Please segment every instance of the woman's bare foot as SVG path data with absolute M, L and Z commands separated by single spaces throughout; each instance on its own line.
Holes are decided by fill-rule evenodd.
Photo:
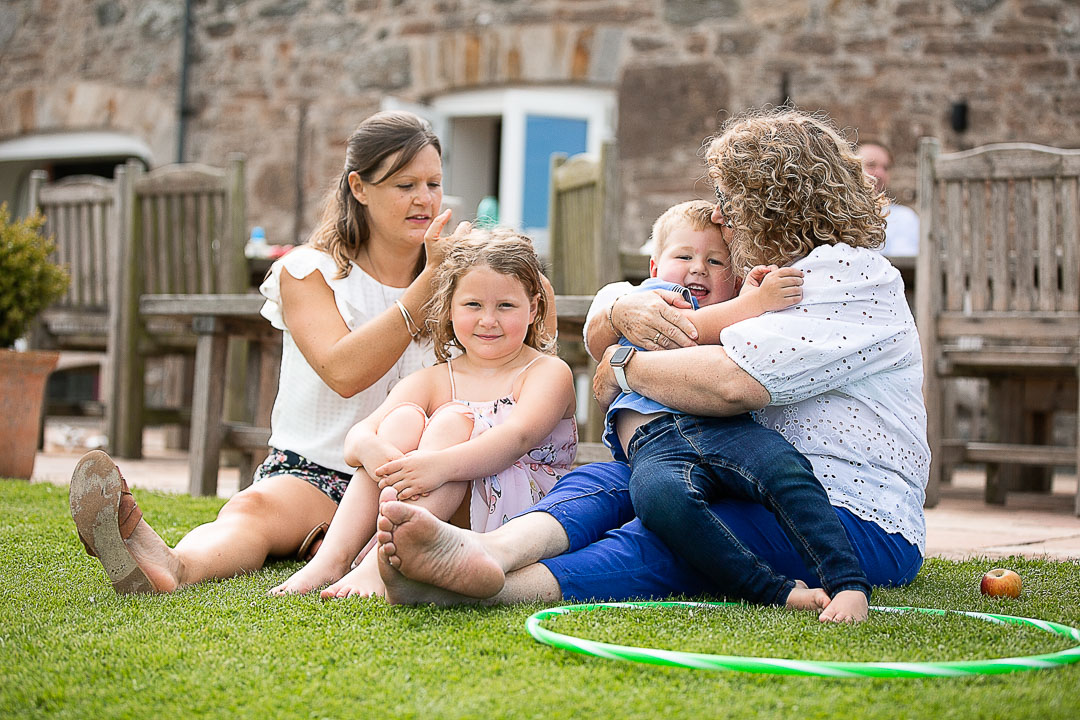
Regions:
M 439 520 L 427 510 L 412 503 L 398 502 L 396 492 L 391 488 L 385 488 L 380 495 L 380 508 L 376 535 L 382 557 L 406 578 L 472 598 L 487 598 L 499 593 L 505 582 L 505 575 L 499 564 L 491 557 L 472 531 L 460 529 Z
M 286 581 L 269 590 L 268 594 L 274 596 L 281 596 L 307 593 L 326 584 L 339 580 L 349 571 L 349 562 L 334 562 L 327 553 L 317 555 L 302 568 L 289 577 Z
M 379 545 L 376 553 L 371 554 L 377 558 L 378 571 L 384 585 L 386 601 L 390 604 L 412 605 L 431 604 L 442 606 L 450 606 L 476 603 L 477 599 L 463 596 L 440 588 L 407 578 L 390 563 L 384 546 Z
M 73 473 L 69 491 L 69 502 L 71 514 L 88 552 L 100 561 L 117 593 L 159 592 L 168 594 L 182 586 L 183 563 L 145 521 L 117 467 L 106 453 L 92 450 L 81 458 Z
M 386 592 L 376 564 L 376 553 L 368 552 L 359 564 L 320 593 L 320 597 L 324 599 L 341 599 L 349 597 L 365 597 L 384 596 Z
M 795 587 L 791 591 L 785 603 L 786 608 L 799 610 L 820 612 L 831 602 L 828 595 L 822 588 L 809 588 L 802 580 L 795 580 Z
M 818 619 L 825 622 L 849 623 L 856 624 L 866 620 L 868 616 L 868 600 L 866 594 L 857 590 L 845 590 L 837 593 L 831 600 L 820 614 Z

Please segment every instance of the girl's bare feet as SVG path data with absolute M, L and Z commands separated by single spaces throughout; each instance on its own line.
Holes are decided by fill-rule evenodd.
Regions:
M 365 597 L 384 596 L 386 592 L 376 564 L 376 553 L 368 552 L 360 562 L 351 570 L 320 593 L 320 597 L 324 599 L 341 599 L 349 597 Z
M 281 596 L 297 594 L 304 594 L 329 583 L 339 580 L 349 571 L 349 562 L 336 562 L 325 552 L 315 556 L 312 560 L 282 583 L 269 590 L 268 594 L 275 596 Z
M 831 600 L 820 614 L 818 619 L 824 622 L 832 622 L 857 624 L 867 619 L 868 615 L 868 600 L 866 594 L 857 590 L 845 590 L 837 593 Z
M 427 510 L 412 503 L 398 502 L 396 492 L 391 488 L 384 488 L 380 496 L 380 508 L 376 536 L 381 556 L 406 578 L 472 598 L 488 598 L 498 593 L 504 585 L 505 573 L 497 562 L 476 539 L 473 532 L 455 527 L 439 520 Z

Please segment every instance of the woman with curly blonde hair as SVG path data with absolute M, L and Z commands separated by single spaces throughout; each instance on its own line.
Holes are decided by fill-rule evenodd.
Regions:
M 921 388 L 922 372 L 918 338 L 898 272 L 873 249 L 882 240 L 882 202 L 849 145 L 824 118 L 785 108 L 733 117 L 704 152 L 718 200 L 713 214 L 744 273 L 749 263 L 787 265 L 803 271 L 803 299 L 797 305 L 738 322 L 718 332 L 722 345 L 696 345 L 695 337 L 716 337 L 710 307 L 691 312 L 678 294 L 661 291 L 631 294 L 617 283 L 598 292 L 586 328 L 587 344 L 599 363 L 593 387 L 600 406 L 607 407 L 621 390 L 610 363 L 618 336 L 651 351 L 620 358 L 623 383 L 644 396 L 685 413 L 727 418 L 750 410 L 759 423 L 773 429 L 806 457 L 871 586 L 910 583 L 921 566 L 925 540 L 923 501 L 929 461 Z M 716 526 L 724 547 L 691 530 L 673 550 L 637 517 L 626 463 L 598 463 L 573 470 L 531 511 L 487 535 L 472 535 L 437 522 L 422 511 L 384 496 L 379 519 L 380 567 L 391 601 L 454 603 L 470 597 L 492 601 L 622 599 L 687 594 L 740 595 L 740 588 L 701 571 L 699 559 L 734 551 L 754 557 L 767 571 L 814 586 L 819 582 L 762 498 L 779 464 L 775 446 L 715 435 L 687 438 L 701 452 L 703 466 L 722 467 L 748 491 L 708 504 L 691 476 L 656 477 L 650 490 L 656 498 L 697 497 L 688 512 Z M 867 610 L 825 602 L 819 616 L 822 621 L 859 621 Z M 628 449 L 652 431 L 651 422 L 637 429 Z

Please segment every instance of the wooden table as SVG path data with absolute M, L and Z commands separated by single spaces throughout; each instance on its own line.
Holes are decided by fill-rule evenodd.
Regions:
M 259 313 L 265 298 L 256 294 L 145 295 L 140 298 L 139 311 L 143 316 L 168 317 L 189 320 L 196 335 L 195 378 L 192 401 L 189 492 L 193 495 L 216 495 L 221 450 L 234 449 L 241 453 L 240 488 L 250 484 L 255 458 L 265 454 L 269 437 L 269 414 L 277 383 L 277 369 L 280 359 L 281 334 Z M 230 350 L 234 353 L 245 348 L 247 352 L 245 381 L 242 388 L 229 388 L 227 366 Z M 225 419 L 226 396 L 230 393 L 241 396 L 244 421 L 229 421 Z
M 265 298 L 257 294 L 204 295 L 145 295 L 140 298 L 139 312 L 146 317 L 169 317 L 189 320 L 196 335 L 195 382 L 192 401 L 189 492 L 193 495 L 216 495 L 221 452 L 230 448 L 241 452 L 240 489 L 249 485 L 256 461 L 261 461 L 268 449 L 270 412 L 277 388 L 277 373 L 280 363 L 281 333 L 259 314 Z M 560 333 L 567 339 L 580 338 L 584 319 L 592 298 L 588 296 L 559 296 L 556 300 Z M 227 364 L 229 353 L 237 351 L 237 340 L 247 341 L 247 374 L 242 388 L 228 388 Z M 245 418 L 241 421 L 225 420 L 226 396 L 230 393 L 242 394 Z M 593 448 L 591 444 L 579 453 L 582 462 L 610 458 L 603 446 Z

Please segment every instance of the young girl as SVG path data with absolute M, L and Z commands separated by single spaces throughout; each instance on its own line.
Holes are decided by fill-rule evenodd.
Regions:
M 429 311 L 438 364 L 405 377 L 374 412 L 351 429 L 345 441 L 345 460 L 358 467 L 316 557 L 271 594 L 303 593 L 332 581 L 321 597 L 383 594 L 374 553 L 368 554 L 350 571 L 351 564 L 374 534 L 379 488 L 393 486 L 401 499 L 417 502 L 445 521 L 467 505 L 469 527 L 481 532 L 496 528 L 543 497 L 573 462 L 577 441 L 573 379 L 568 365 L 550 353 L 555 342 L 545 327 L 546 305 L 540 263 L 528 239 L 505 230 L 473 230 L 448 253 L 439 269 Z

